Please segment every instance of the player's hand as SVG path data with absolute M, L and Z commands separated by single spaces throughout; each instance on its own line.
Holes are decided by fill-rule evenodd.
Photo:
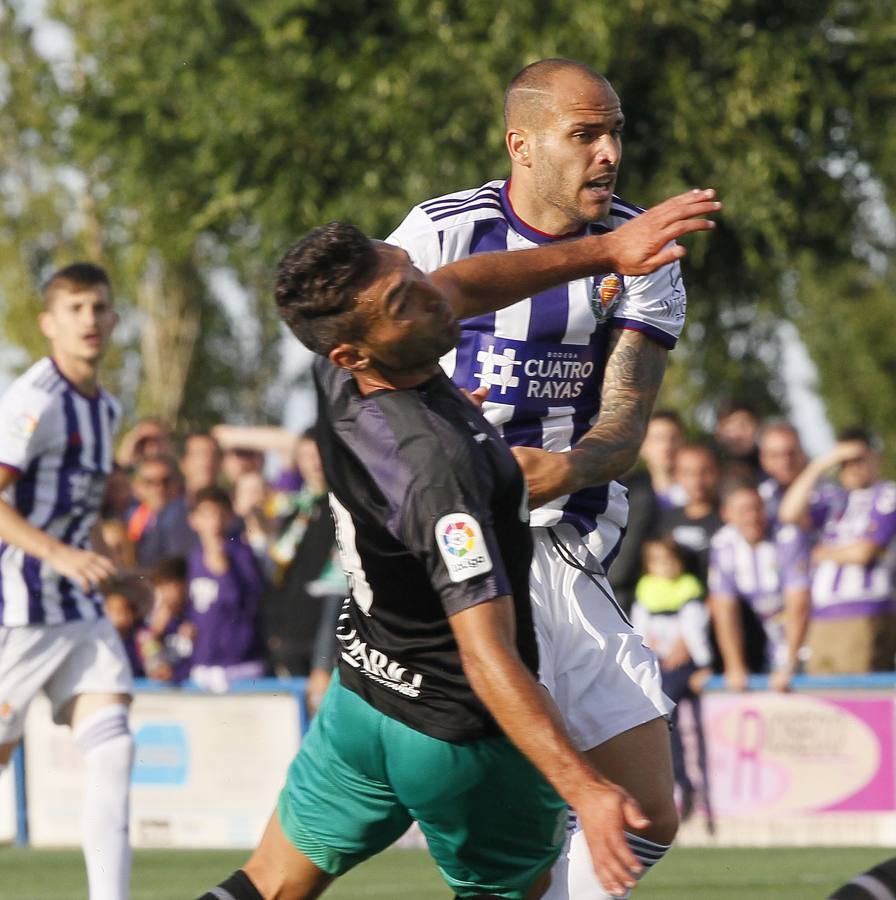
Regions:
M 595 786 L 586 800 L 578 803 L 575 809 L 590 852 L 595 871 L 602 885 L 613 895 L 622 895 L 636 884 L 636 877 L 644 868 L 634 855 L 625 838 L 625 831 L 632 829 L 642 829 L 648 826 L 649 822 L 637 803 L 623 788 L 609 782 L 604 782 L 599 786 Z
M 571 471 L 570 456 L 568 452 L 558 453 L 530 447 L 518 446 L 510 448 L 526 480 L 529 496 L 529 509 L 536 509 L 553 500 L 570 492 L 569 479 Z
M 81 589 L 88 592 L 94 590 L 116 575 L 116 566 L 110 558 L 92 551 L 74 548 L 60 543 L 47 558 L 47 563 L 58 573 L 79 585 Z
M 472 391 L 462 388 L 460 389 L 462 394 L 478 409 L 481 410 L 483 405 L 487 398 L 490 389 L 490 385 L 482 385 Z
M 730 668 L 725 670 L 724 675 L 725 682 L 728 689 L 734 692 L 743 692 L 747 690 L 748 678 L 748 674 L 745 669 L 737 668 Z
M 769 686 L 772 691 L 779 692 L 786 692 L 790 690 L 792 676 L 792 672 L 788 669 L 779 669 L 772 672 L 769 677 Z
M 715 222 L 702 217 L 720 211 L 722 204 L 714 199 L 717 193 L 711 189 L 696 189 L 671 198 L 653 207 L 601 238 L 610 245 L 613 270 L 624 275 L 640 275 L 649 273 L 684 256 L 686 249 L 671 242 L 688 233 L 709 230 L 715 227 Z

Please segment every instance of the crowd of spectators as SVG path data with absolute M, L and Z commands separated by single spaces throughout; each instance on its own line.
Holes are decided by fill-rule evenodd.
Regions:
M 325 691 L 334 662 L 336 618 L 347 589 L 335 552 L 335 534 L 328 508 L 326 486 L 313 432 L 297 436 L 279 428 L 220 425 L 211 431 L 190 433 L 179 446 L 168 428 L 159 420 L 143 419 L 121 441 L 101 514 L 100 537 L 122 573 L 104 589 L 106 611 L 125 643 L 135 675 L 173 685 L 189 682 L 213 691 L 224 691 L 235 681 L 268 675 L 309 677 L 307 699 L 313 711 Z
M 768 675 L 771 690 L 788 690 L 795 673 L 841 675 L 894 670 L 896 640 L 896 484 L 880 477 L 881 448 L 874 437 L 858 427 L 842 431 L 832 451 L 809 462 L 796 429 L 784 420 L 763 423 L 748 403 L 736 403 L 719 410 L 715 432 L 699 441 L 689 440 L 677 414 L 657 411 L 649 423 L 638 467 L 626 477 L 631 505 L 629 529 L 621 553 L 609 574 L 621 602 L 660 659 L 666 693 L 693 706 L 698 750 L 701 754 L 699 693 L 713 671 L 722 675 L 729 690 L 744 691 L 752 674 Z M 678 733 L 674 731 L 676 778 L 687 806 L 691 790 Z
M 880 446 L 860 428 L 842 431 L 832 452 L 809 462 L 796 429 L 785 420 L 762 422 L 748 403 L 736 403 L 719 410 L 714 434 L 693 441 L 675 412 L 656 411 L 649 424 L 638 467 L 626 477 L 631 511 L 626 538 L 610 574 L 618 599 L 660 659 L 666 692 L 676 701 L 691 702 L 699 723 L 699 694 L 712 672 L 720 673 L 731 690 L 745 690 L 750 674 L 768 674 L 771 689 L 787 690 L 795 673 L 843 674 L 893 670 L 896 651 L 896 484 L 880 478 Z M 335 624 L 347 586 L 338 561 L 323 472 L 312 431 L 297 437 L 281 428 L 222 425 L 186 436 L 179 447 L 164 423 L 146 418 L 129 431 L 120 444 L 116 469 L 108 484 L 101 525 L 102 538 L 123 574 L 105 590 L 107 612 L 123 638 L 136 675 L 175 685 L 190 681 L 211 690 L 225 690 L 233 681 L 265 675 L 308 676 L 308 704 L 315 709 L 327 686 L 335 657 Z M 680 745 L 676 747 L 676 775 L 686 798 L 691 791 Z

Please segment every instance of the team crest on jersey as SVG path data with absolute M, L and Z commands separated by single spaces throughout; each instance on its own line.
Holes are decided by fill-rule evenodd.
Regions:
M 443 517 L 436 523 L 435 534 L 440 553 L 448 571 L 451 581 L 457 583 L 491 571 L 492 563 L 479 525 L 475 518 L 465 513 L 455 513 Z
M 10 428 L 11 436 L 24 440 L 28 440 L 36 429 L 38 422 L 38 418 L 28 413 L 23 413 L 11 423 Z
M 614 273 L 609 273 L 599 280 L 595 280 L 590 303 L 593 314 L 598 322 L 605 322 L 620 298 L 623 288 L 622 277 Z

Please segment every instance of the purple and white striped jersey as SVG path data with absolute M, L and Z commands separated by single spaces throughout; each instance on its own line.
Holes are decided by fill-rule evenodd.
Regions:
M 80 548 L 87 547 L 90 531 L 98 517 L 107 475 L 113 466 L 113 441 L 120 418 L 119 402 L 101 389 L 95 398 L 83 395 L 63 376 L 51 358 L 44 358 L 25 371 L 0 398 L 0 465 L 21 475 L 3 497 L 32 525 L 68 545 Z M 40 560 L 28 555 L 16 546 L 0 541 L 0 625 L 8 627 L 41 624 L 51 625 L 78 619 L 93 619 L 102 616 L 102 600 L 97 592 L 86 592 Z
M 805 534 L 795 525 L 780 526 L 770 536 L 756 544 L 751 544 L 733 525 L 729 524 L 718 531 L 711 540 L 708 579 L 709 592 L 716 597 L 739 598 L 750 606 L 762 623 L 767 636 L 769 661 L 772 666 L 786 662 L 787 646 L 781 617 L 786 591 L 810 588 L 809 543 Z
M 871 565 L 841 564 L 828 560 L 819 563 L 812 576 L 812 614 L 814 618 L 834 618 L 883 613 L 891 610 L 896 599 L 893 582 L 896 575 L 896 482 L 881 481 L 868 488 L 848 491 L 839 484 L 829 483 L 819 488 L 810 504 L 810 513 L 820 541 L 826 544 L 846 544 L 868 539 L 884 550 Z
M 552 289 L 493 313 L 463 321 L 459 346 L 443 358 L 442 366 L 459 386 L 471 390 L 487 384 L 492 389 L 482 411 L 508 443 L 557 451 L 569 451 L 597 419 L 609 336 L 612 328 L 634 329 L 646 333 L 666 347 L 674 348 L 684 323 L 686 297 L 677 261 L 648 276 L 623 276 L 613 273 L 580 279 Z M 531 228 L 514 213 L 508 194 L 509 183 L 498 179 L 477 189 L 463 191 L 430 200 L 414 208 L 387 240 L 405 249 L 418 267 L 427 272 L 475 253 L 532 248 L 560 239 Z M 615 482 L 559 498 L 532 513 L 531 524 L 544 526 L 570 522 L 584 536 L 596 531 L 600 515 L 622 529 L 627 519 L 626 489 Z M 643 211 L 614 197 L 609 216 L 576 235 L 607 233 Z

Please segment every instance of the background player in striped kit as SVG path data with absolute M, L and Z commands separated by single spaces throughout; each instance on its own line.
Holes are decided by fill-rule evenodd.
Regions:
M 597 768 L 635 795 L 652 823 L 627 837 L 646 868 L 662 858 L 677 831 L 667 721 L 672 706 L 661 690 L 658 664 L 615 602 L 605 572 L 616 553 L 628 518 L 625 489 L 613 481 L 633 466 L 665 369 L 667 353 L 675 344 L 683 325 L 686 301 L 677 260 L 648 275 L 630 277 L 615 273 L 575 280 L 492 314 L 465 320 L 458 348 L 443 359 L 444 368 L 461 388 L 491 387 L 483 412 L 511 445 L 528 479 L 535 545 L 531 584 L 540 653 L 540 677 L 556 699 L 573 739 Z M 613 194 L 621 157 L 622 112 L 619 99 L 606 79 L 587 67 L 569 60 L 547 59 L 528 66 L 512 80 L 505 95 L 506 145 L 511 161 L 511 178 L 424 202 L 413 209 L 388 240 L 405 249 L 425 272 L 472 254 L 499 249 L 516 250 L 587 234 L 606 234 L 642 212 Z M 550 898 L 610 896 L 595 880 L 584 839 L 572 821 L 568 851 L 555 868 Z
M 104 615 L 97 587 L 115 573 L 110 559 L 90 549 L 91 532 L 97 520 L 107 477 L 113 466 L 113 441 L 120 417 L 119 405 L 97 382 L 98 368 L 117 319 L 106 273 L 94 264 L 78 263 L 57 271 L 42 289 L 44 305 L 38 324 L 50 343 L 53 356 L 39 360 L 0 397 L 0 732 L 0 767 L 5 766 L 22 733 L 26 711 L 34 695 L 42 689 L 51 701 L 55 720 L 70 725 L 84 755 L 86 776 L 82 833 L 91 900 L 120 900 L 127 897 L 130 868 L 128 836 L 128 793 L 134 743 L 126 720 L 131 688 L 130 666 L 118 635 Z

